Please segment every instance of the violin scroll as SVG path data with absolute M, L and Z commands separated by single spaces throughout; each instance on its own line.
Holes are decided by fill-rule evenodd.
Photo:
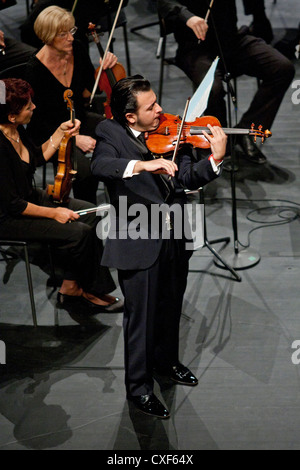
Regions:
M 72 117 L 74 112 L 74 107 L 73 102 L 71 99 L 72 95 L 73 97 L 73 91 L 70 89 L 66 89 L 63 95 L 65 103 L 66 101 L 67 103 L 67 107 L 70 111 L 71 115 L 71 120 L 74 121 L 74 118 Z
M 258 129 L 254 129 L 255 124 L 253 122 L 249 131 L 249 135 L 254 136 L 254 140 L 256 143 L 257 137 L 260 137 L 262 139 L 262 143 L 263 143 L 265 139 L 270 137 L 272 136 L 272 132 L 269 130 L 264 130 L 263 132 L 263 126 L 261 125 L 258 126 Z

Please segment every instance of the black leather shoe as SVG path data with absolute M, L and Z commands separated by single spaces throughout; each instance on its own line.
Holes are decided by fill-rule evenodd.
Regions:
M 264 164 L 267 162 L 267 158 L 265 156 L 253 141 L 252 137 L 248 135 L 244 135 L 240 136 L 239 134 L 236 139 L 236 144 L 240 146 L 243 152 L 245 158 L 251 162 L 257 164 Z
M 170 375 L 171 380 L 179 384 L 191 386 L 195 386 L 198 384 L 198 380 L 190 370 L 182 364 L 179 363 L 175 366 L 173 366 L 172 371 Z
M 152 395 L 129 396 L 127 396 L 127 399 L 132 402 L 135 406 L 137 408 L 144 413 L 151 416 L 156 417 L 163 419 L 169 418 L 170 415 L 169 412 L 155 395 L 151 394 Z

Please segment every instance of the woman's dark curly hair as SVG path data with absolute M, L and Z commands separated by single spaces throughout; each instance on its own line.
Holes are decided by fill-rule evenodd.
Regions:
M 33 92 L 32 88 L 29 83 L 21 79 L 11 78 L 0 80 L 1 85 L 4 83 L 5 89 L 5 103 L 0 105 L 0 124 L 4 124 L 9 122 L 8 118 L 9 114 L 18 115 L 21 111 L 28 103 L 33 96 Z
M 135 75 L 133 76 L 124 78 L 120 80 L 114 85 L 112 89 L 110 105 L 113 116 L 119 123 L 125 126 L 127 124 L 126 113 L 135 113 L 138 107 L 137 100 L 137 95 L 141 92 L 146 92 L 150 90 L 151 86 L 149 81 L 140 75 Z

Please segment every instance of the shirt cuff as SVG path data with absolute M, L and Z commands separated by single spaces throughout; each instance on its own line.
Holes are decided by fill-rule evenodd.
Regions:
M 222 160 L 219 164 L 216 164 L 215 160 L 214 159 L 212 153 L 209 158 L 210 162 L 212 166 L 213 171 L 218 175 L 219 175 L 221 170 L 221 166 L 223 162 Z
M 135 164 L 140 160 L 130 160 L 124 171 L 123 176 L 124 180 L 126 178 L 130 178 L 139 173 L 133 173 L 133 171 Z

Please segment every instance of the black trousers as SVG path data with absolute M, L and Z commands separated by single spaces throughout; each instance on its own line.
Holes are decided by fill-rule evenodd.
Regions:
M 189 254 L 184 250 L 184 240 L 164 240 L 160 254 L 154 265 L 145 270 L 127 271 L 119 270 L 119 281 L 124 297 L 124 320 L 123 324 L 125 351 L 125 382 L 128 395 L 133 396 L 153 393 L 153 371 L 154 367 L 167 371 L 179 361 L 179 328 L 183 298 L 187 282 Z
M 275 118 L 285 93 L 293 79 L 295 70 L 291 61 L 263 40 L 250 35 L 245 34 L 241 31 L 237 35 L 234 48 L 230 51 L 224 51 L 227 69 L 233 78 L 246 75 L 258 78 L 261 83 L 248 108 L 242 116 L 236 127 L 249 129 L 253 122 L 256 127 L 261 124 L 264 129 L 270 129 Z M 206 50 L 205 41 L 197 46 L 184 44 L 179 46 L 177 53 L 177 64 L 197 86 L 202 81 L 212 62 L 219 53 L 213 54 Z M 224 128 L 227 124 L 224 83 L 224 70 L 220 59 L 218 67 L 205 114 L 217 117 Z
M 62 224 L 52 219 L 21 216 L 17 218 L 10 217 L 0 222 L 0 237 L 4 239 L 15 240 L 22 240 L 32 242 L 48 243 L 53 247 L 57 264 L 64 269 L 64 279 L 69 280 L 76 280 L 84 290 L 99 296 L 113 291 L 116 287 L 108 268 L 100 265 L 103 248 L 102 241 L 96 236 L 96 227 L 99 220 L 95 213 L 89 213 L 70 223 Z M 38 204 L 47 207 L 57 207 L 57 205 L 50 200 L 46 192 L 38 189 Z M 73 210 L 85 209 L 94 206 L 86 202 L 74 199 L 70 199 L 69 203 L 64 205 Z

